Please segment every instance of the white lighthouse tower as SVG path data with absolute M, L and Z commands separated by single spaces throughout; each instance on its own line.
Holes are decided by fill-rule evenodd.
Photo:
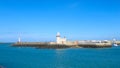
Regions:
M 57 32 L 56 39 L 57 44 L 60 44 L 60 34 L 61 33 Z
M 63 38 L 60 37 L 60 33 L 58 32 L 56 36 L 56 40 L 57 44 L 66 44 L 66 38 L 65 37 Z

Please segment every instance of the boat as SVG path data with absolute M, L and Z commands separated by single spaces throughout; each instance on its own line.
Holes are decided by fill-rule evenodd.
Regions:
M 117 44 L 113 44 L 115 46 L 119 46 Z

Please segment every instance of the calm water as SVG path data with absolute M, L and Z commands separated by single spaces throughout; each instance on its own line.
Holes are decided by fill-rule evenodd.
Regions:
M 105 48 L 101 49 L 83 48 L 79 48 L 63 49 L 43 49 L 27 48 L 22 48 L 14 47 L 10 47 L 11 44 L 0 44 L 0 65 L 5 67 L 6 68 L 120 68 L 120 47 Z

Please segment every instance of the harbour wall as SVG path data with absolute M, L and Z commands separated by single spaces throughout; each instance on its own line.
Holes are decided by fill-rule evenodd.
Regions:
M 120 41 L 115 41 L 114 43 L 118 45 L 120 45 Z
M 101 48 L 108 47 L 112 47 L 112 43 L 86 43 L 82 44 L 84 43 L 74 44 L 51 44 L 47 42 L 18 42 L 20 43 L 16 43 L 12 44 L 12 46 L 23 47 L 30 47 L 43 48 L 51 48 L 55 49 L 66 48 L 76 48 L 77 46 L 77 48 L 81 47 L 86 48 Z

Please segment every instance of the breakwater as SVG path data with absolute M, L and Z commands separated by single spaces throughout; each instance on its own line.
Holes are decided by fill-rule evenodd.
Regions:
M 83 43 L 85 44 L 81 43 L 73 45 L 63 44 L 53 44 L 40 42 L 22 42 L 18 43 L 14 43 L 12 46 L 19 47 L 31 47 L 40 48 L 44 48 L 51 49 L 49 48 L 54 49 L 68 48 L 77 48 L 81 47 L 86 48 L 99 48 L 112 47 L 112 43 Z
M 118 45 L 120 45 L 120 41 L 115 41 L 114 43 Z
M 101 45 L 89 44 L 79 44 L 78 46 L 85 48 L 103 48 L 112 47 L 111 43 L 110 45 Z
M 54 44 L 52 45 L 48 43 L 34 43 L 28 42 L 30 43 L 26 42 L 28 43 L 16 43 L 11 46 L 18 47 L 30 47 L 41 48 L 54 49 L 59 49 L 66 48 L 70 48 L 72 46 L 62 45 Z

